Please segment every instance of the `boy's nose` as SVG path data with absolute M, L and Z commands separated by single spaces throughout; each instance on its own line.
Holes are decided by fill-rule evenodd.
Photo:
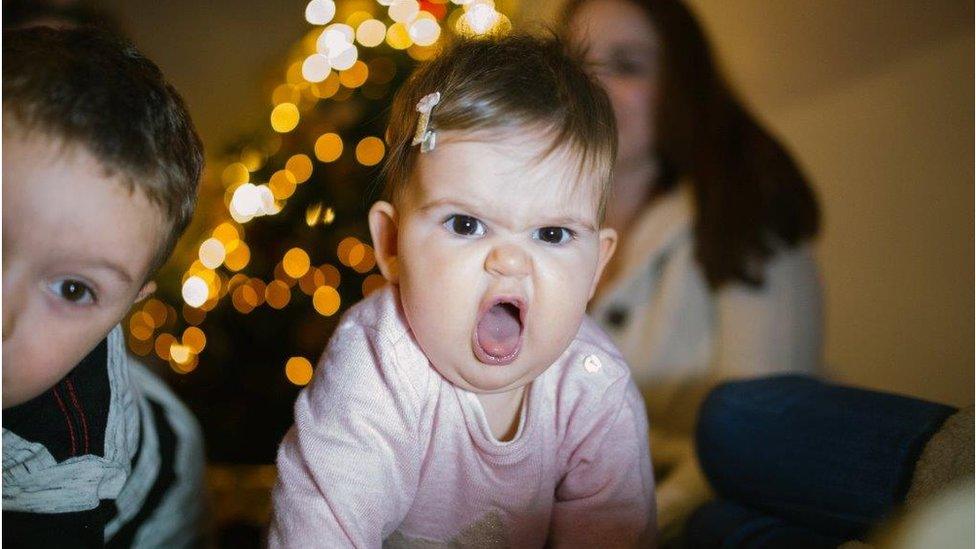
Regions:
M 520 247 L 514 244 L 502 244 L 492 248 L 487 257 L 485 267 L 488 272 L 494 274 L 502 276 L 515 276 L 519 277 L 528 275 L 531 269 L 531 259 L 525 251 Z

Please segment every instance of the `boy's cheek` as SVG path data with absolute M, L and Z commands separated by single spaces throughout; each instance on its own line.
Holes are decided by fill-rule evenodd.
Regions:
M 47 391 L 67 375 L 105 337 L 115 323 L 107 324 L 103 319 L 87 319 L 67 322 L 63 319 L 45 321 L 43 330 L 35 323 L 33 327 L 22 324 L 18 326 L 16 334 L 4 341 L 2 354 L 3 358 L 3 408 L 8 408 L 27 401 Z

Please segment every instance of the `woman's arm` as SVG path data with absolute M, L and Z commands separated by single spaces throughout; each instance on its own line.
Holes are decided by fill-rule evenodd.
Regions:
M 729 285 L 718 292 L 716 302 L 716 321 L 714 365 L 711 371 L 715 382 L 731 378 L 753 377 L 785 372 L 813 374 L 821 370 L 822 350 L 822 292 L 819 274 L 809 246 L 801 246 L 795 249 L 783 251 L 769 260 L 765 270 L 765 285 L 760 288 L 753 288 L 740 284 Z

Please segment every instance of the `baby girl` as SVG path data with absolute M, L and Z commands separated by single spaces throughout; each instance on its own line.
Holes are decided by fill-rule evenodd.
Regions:
M 379 267 L 389 284 L 351 309 L 342 320 L 319 363 L 314 381 L 297 398 L 294 424 L 279 449 L 270 546 L 444 547 L 635 546 L 654 537 L 653 483 L 644 404 L 617 349 L 585 315 L 586 305 L 615 246 L 617 234 L 601 225 L 616 146 L 613 113 L 606 95 L 554 38 L 512 37 L 460 42 L 416 71 L 395 98 L 388 133 L 385 197 L 369 211 L 369 224 Z

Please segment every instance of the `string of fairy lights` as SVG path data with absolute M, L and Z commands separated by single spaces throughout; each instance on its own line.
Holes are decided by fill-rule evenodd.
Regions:
M 132 310 L 125 323 L 129 349 L 140 357 L 153 355 L 167 362 L 175 373 L 186 374 L 196 369 L 208 340 L 203 326 L 208 313 L 226 302 L 243 316 L 263 306 L 280 311 L 292 301 L 294 291 L 311 296 L 311 305 L 318 314 L 329 318 L 344 309 L 339 289 L 342 278 L 339 268 L 329 262 L 314 266 L 307 251 L 299 247 L 289 248 L 277 262 L 269 281 L 243 273 L 252 259 L 246 237 L 246 224 L 259 217 L 278 215 L 299 186 L 309 181 L 314 171 L 338 160 L 350 146 L 357 163 L 366 167 L 378 165 L 385 155 L 385 144 L 379 136 L 365 136 L 353 146 L 335 132 L 319 134 L 306 153 L 293 154 L 263 183 L 253 177 L 281 147 L 281 137 L 297 129 L 308 112 L 320 101 L 343 101 L 356 92 L 373 101 L 385 96 L 396 69 L 392 60 L 380 55 L 367 61 L 360 59 L 360 48 L 388 47 L 406 53 L 417 62 L 431 58 L 444 41 L 443 30 L 458 35 L 479 35 L 510 31 L 512 22 L 497 9 L 493 0 L 338 0 L 309 0 L 305 9 L 305 19 L 313 28 L 294 45 L 285 66 L 284 79 L 271 93 L 270 130 L 266 137 L 241 147 L 238 153 L 209 169 L 203 185 L 209 189 L 219 187 L 223 194 L 221 209 L 197 246 L 182 275 L 180 310 L 155 296 Z M 365 277 L 360 285 L 363 297 L 383 285 L 383 276 L 374 272 L 375 260 L 371 246 L 349 235 L 336 246 L 337 261 Z M 306 385 L 312 377 L 312 363 L 303 356 L 291 356 L 284 365 L 284 376 L 295 385 Z M 330 227 L 336 218 L 334 207 L 318 202 L 306 206 L 304 220 L 308 227 Z

